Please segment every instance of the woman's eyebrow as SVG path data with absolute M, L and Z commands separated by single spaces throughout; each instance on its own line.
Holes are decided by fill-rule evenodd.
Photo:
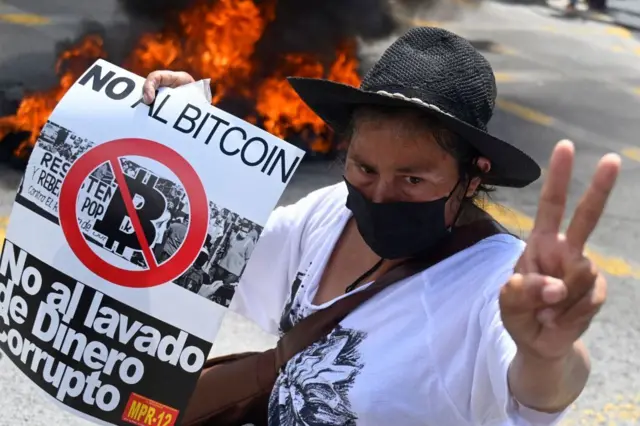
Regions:
M 432 163 L 426 164 L 424 162 L 419 164 L 410 164 L 401 166 L 396 168 L 396 172 L 401 173 L 420 173 L 431 172 L 434 168 Z M 354 162 L 360 165 L 365 166 L 374 170 L 377 168 L 371 164 L 356 153 L 351 153 L 349 157 Z
M 433 166 L 434 165 L 430 164 L 420 163 L 422 164 L 416 164 L 403 166 L 396 168 L 396 171 L 402 173 L 414 173 L 429 172 L 433 170 Z
M 369 166 L 369 163 L 357 154 L 355 153 L 351 153 L 349 157 L 350 157 L 351 160 L 359 164 L 365 165 Z

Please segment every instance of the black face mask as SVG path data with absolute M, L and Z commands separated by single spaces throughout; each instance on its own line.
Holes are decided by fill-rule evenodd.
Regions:
M 428 251 L 449 234 L 450 230 L 445 224 L 445 205 L 455 190 L 446 197 L 427 202 L 401 202 L 375 203 L 369 200 L 344 178 L 348 189 L 347 208 L 351 210 L 360 233 L 367 245 L 379 256 L 384 259 L 393 259 L 408 258 Z

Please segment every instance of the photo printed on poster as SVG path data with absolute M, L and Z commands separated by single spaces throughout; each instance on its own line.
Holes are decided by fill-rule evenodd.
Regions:
M 262 231 L 262 227 L 255 223 L 222 206 L 209 202 L 209 226 L 205 242 L 195 262 L 173 283 L 223 306 L 228 307 L 235 293 L 235 289 Z M 157 264 L 162 264 L 174 255 L 182 245 L 189 226 L 189 201 L 183 186 L 179 181 L 165 178 L 127 158 L 121 158 L 120 164 L 139 216 Z M 111 164 L 106 162 L 93 171 L 82 188 L 79 224 L 87 240 L 141 268 L 148 267 L 138 240 L 128 219 L 126 209 Z M 47 121 L 32 155 L 36 160 L 30 172 L 37 177 L 28 188 L 20 187 L 18 202 L 47 218 L 55 217 L 58 213 L 57 204 L 49 201 L 58 197 L 61 181 L 55 174 L 66 171 L 74 161 L 96 144 L 55 123 Z

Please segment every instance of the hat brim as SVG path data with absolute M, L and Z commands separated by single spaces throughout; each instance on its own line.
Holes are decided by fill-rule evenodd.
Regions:
M 337 133 L 343 132 L 348 126 L 355 107 L 365 105 L 372 105 L 406 107 L 410 106 L 419 109 L 436 117 L 449 129 L 461 137 L 491 162 L 491 170 L 483 177 L 483 183 L 495 186 L 522 188 L 537 180 L 542 172 L 539 165 L 528 155 L 514 146 L 475 127 L 432 107 L 404 98 L 399 98 L 362 90 L 352 86 L 327 80 L 297 77 L 289 77 L 288 81 L 303 101 Z

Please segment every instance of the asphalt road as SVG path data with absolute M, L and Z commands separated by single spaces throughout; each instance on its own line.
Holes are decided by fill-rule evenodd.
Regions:
M 640 181 L 640 123 L 637 113 L 640 103 L 640 44 L 629 30 L 595 17 L 564 18 L 557 8 L 540 5 L 519 5 L 491 2 L 480 9 L 466 14 L 459 21 L 440 24 L 468 37 L 486 54 L 496 70 L 500 97 L 490 129 L 498 135 L 522 146 L 544 165 L 556 140 L 570 138 L 577 144 L 577 157 L 570 198 L 571 210 L 589 181 L 597 160 L 608 151 L 623 154 L 623 170 L 605 216 L 590 243 L 589 254 L 607 274 L 610 285 L 609 301 L 587 334 L 586 339 L 593 357 L 593 373 L 587 389 L 575 405 L 563 425 L 640 425 L 640 317 L 638 313 L 640 274 L 640 191 L 635 183 Z M 75 34 L 83 16 L 116 23 L 122 21 L 111 1 L 95 2 L 12 0 L 0 5 L 0 80 L 25 79 L 46 87 L 57 41 Z M 0 426 L 79 425 L 87 423 L 60 411 L 18 375 L 12 365 L 3 359 L 0 363 Z M 491 211 L 507 225 L 525 235 L 531 226 L 541 185 L 540 181 L 523 190 L 498 190 L 493 199 L 506 208 L 491 207 Z M 245 321 L 229 315 L 213 350 L 215 354 L 269 347 L 274 342 Z M 303 166 L 281 200 L 283 204 L 294 201 L 310 190 L 337 181 L 340 175 L 339 165 L 313 163 Z M 8 214 L 20 175 L 0 165 L 0 217 Z M 634 5 L 629 1 L 616 0 L 615 20 L 634 19 Z M 371 59 L 376 58 L 390 41 L 385 40 L 363 47 L 363 55 Z M 414 24 L 435 24 L 424 17 L 416 17 Z

